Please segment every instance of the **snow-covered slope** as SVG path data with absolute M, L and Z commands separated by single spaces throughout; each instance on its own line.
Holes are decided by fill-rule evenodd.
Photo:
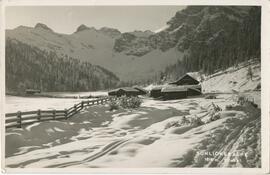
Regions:
M 99 30 L 82 25 L 78 27 L 77 31 L 70 35 L 56 33 L 44 24 L 37 24 L 34 28 L 30 27 L 21 26 L 14 29 L 6 31 L 6 38 L 17 40 L 26 44 L 37 47 L 43 50 L 56 52 L 60 56 L 64 56 L 66 55 L 84 61 L 88 61 L 93 64 L 101 66 L 115 73 L 120 79 L 125 81 L 134 80 L 138 80 L 148 78 L 154 75 L 158 72 L 164 69 L 167 65 L 175 63 L 177 59 L 181 58 L 181 54 L 178 50 L 173 48 L 163 52 L 157 49 L 155 49 L 148 53 L 140 57 L 137 57 L 133 55 L 127 55 L 124 53 L 115 52 L 113 48 L 115 40 L 121 33 L 115 29 L 106 28 L 102 28 Z M 132 34 L 145 37 L 151 34 L 149 31 L 142 32 L 136 31 Z
M 248 63 L 243 63 L 241 64 L 237 67 L 231 67 L 223 71 L 218 72 L 210 76 L 205 78 L 205 81 L 202 82 L 202 87 L 204 92 L 243 92 L 247 91 L 254 90 L 259 86 L 260 86 L 261 78 L 261 67 L 260 63 L 256 62 L 252 62 Z M 252 78 L 247 75 L 250 68 L 252 73 Z

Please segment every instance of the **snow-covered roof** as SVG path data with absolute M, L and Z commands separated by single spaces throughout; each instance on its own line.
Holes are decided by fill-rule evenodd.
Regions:
M 139 90 L 129 87 L 121 87 L 123 88 L 118 88 L 110 91 L 108 91 L 112 93 L 113 92 L 119 92 L 117 91 L 121 90 L 129 92 L 139 92 Z
M 124 88 L 119 88 L 120 91 L 121 89 L 125 91 L 134 92 L 138 92 L 138 90 L 130 87 L 122 87 Z
M 201 77 L 200 73 L 198 72 L 187 72 L 189 73 L 185 73 L 187 74 L 198 81 L 200 81 Z
M 161 92 L 182 92 L 187 91 L 187 88 L 182 86 L 170 86 L 162 88 Z
M 190 80 L 194 81 L 195 83 L 196 81 L 196 84 L 200 83 L 196 77 L 195 79 L 196 75 L 193 71 L 192 73 L 187 73 L 185 74 L 181 77 L 175 81 L 168 84 L 182 84 L 180 83 L 182 80 L 183 82 L 186 77 L 190 77 Z

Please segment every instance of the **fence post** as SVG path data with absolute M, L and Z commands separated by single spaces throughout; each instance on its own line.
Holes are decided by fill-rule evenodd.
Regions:
M 37 112 L 37 118 L 39 122 L 41 119 L 41 111 L 40 108 Z
M 83 109 L 84 103 L 82 100 L 81 105 L 81 109 Z
M 17 114 L 18 122 L 17 120 L 18 126 L 16 127 L 21 128 L 22 126 L 22 120 L 21 115 L 21 111 L 18 111 Z
M 68 119 L 67 114 L 67 109 L 65 109 L 64 116 L 66 120 Z
M 55 120 L 55 119 L 56 115 L 55 117 L 56 114 L 56 110 L 54 108 L 53 113 L 53 120 Z
M 76 103 L 74 106 L 74 114 L 77 113 Z

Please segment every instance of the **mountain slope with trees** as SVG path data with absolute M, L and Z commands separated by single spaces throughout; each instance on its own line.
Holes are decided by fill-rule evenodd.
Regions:
M 15 40 L 8 39 L 6 42 L 6 84 L 7 92 L 23 92 L 27 88 L 41 89 L 43 91 L 91 91 L 116 87 L 119 83 L 119 78 L 111 72 L 99 66 L 92 65 L 88 62 L 82 62 L 77 59 L 68 56 L 60 57 L 53 52 L 48 52 L 35 47 L 33 47 Z
M 173 79 L 178 77 L 187 72 L 200 71 L 207 74 L 211 74 L 219 70 L 223 70 L 231 66 L 235 66 L 242 62 L 252 59 L 256 60 L 260 60 L 260 23 L 261 15 L 260 7 L 254 7 L 246 8 L 245 11 L 237 11 L 236 7 L 208 7 L 203 9 L 195 8 L 199 14 L 208 12 L 209 13 L 217 13 L 209 18 L 201 19 L 201 23 L 197 23 L 196 28 L 195 27 L 187 33 L 187 35 L 183 36 L 182 41 L 178 43 L 178 48 L 184 51 L 185 53 L 182 59 L 175 64 L 168 66 L 162 73 Z M 189 12 L 195 7 L 191 7 L 179 13 L 167 23 L 174 24 L 169 30 L 173 30 L 181 25 L 187 25 L 182 23 L 174 25 L 186 15 L 185 12 Z M 238 19 L 234 17 L 226 15 L 227 11 L 236 14 L 240 14 Z
M 172 18 L 168 20 L 166 28 L 157 33 L 149 31 L 138 31 L 122 33 L 116 29 L 104 27 L 99 29 L 82 25 L 72 34 L 60 34 L 55 32 L 44 24 L 37 24 L 34 28 L 30 27 L 21 26 L 6 32 L 6 39 L 13 39 L 48 52 L 52 52 L 56 53 L 58 57 L 72 57 L 84 62 L 88 62 L 92 64 L 101 66 L 117 75 L 119 79 L 127 84 L 142 83 L 140 84 L 155 82 L 165 78 L 175 79 L 187 72 L 194 71 L 199 71 L 209 74 L 213 73 L 217 70 L 226 68 L 244 61 L 252 59 L 260 59 L 260 7 L 254 6 L 188 6 L 187 8 L 177 12 Z

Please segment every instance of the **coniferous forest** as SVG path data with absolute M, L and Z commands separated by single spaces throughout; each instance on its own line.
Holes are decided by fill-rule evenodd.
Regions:
M 63 57 L 59 57 L 53 52 L 44 51 L 38 48 L 27 45 L 16 40 L 6 39 L 6 46 L 6 85 L 6 92 L 22 92 L 29 88 L 39 89 L 42 91 L 91 91 L 116 87 L 120 79 L 111 72 L 99 66 L 93 65 L 87 62 L 82 62 L 78 60 L 67 56 Z
M 195 30 L 191 30 L 187 32 L 186 36 L 178 47 L 178 48 L 186 53 L 183 58 L 176 63 L 167 67 L 162 74 L 173 79 L 178 77 L 187 72 L 194 71 L 200 71 L 207 74 L 211 74 L 218 70 L 222 70 L 247 60 L 254 59 L 260 60 L 260 52 L 261 12 L 260 7 L 251 7 L 244 16 L 242 21 L 234 22 L 231 21 L 228 16 L 220 15 L 216 21 L 212 20 L 204 21 L 200 27 Z M 188 7 L 185 11 L 192 11 L 188 8 L 193 8 L 197 10 L 201 9 L 194 7 Z M 172 19 L 171 23 L 175 23 L 174 20 L 177 21 L 177 15 Z M 182 17 L 179 13 L 178 18 Z M 213 6 L 211 10 L 215 10 Z

